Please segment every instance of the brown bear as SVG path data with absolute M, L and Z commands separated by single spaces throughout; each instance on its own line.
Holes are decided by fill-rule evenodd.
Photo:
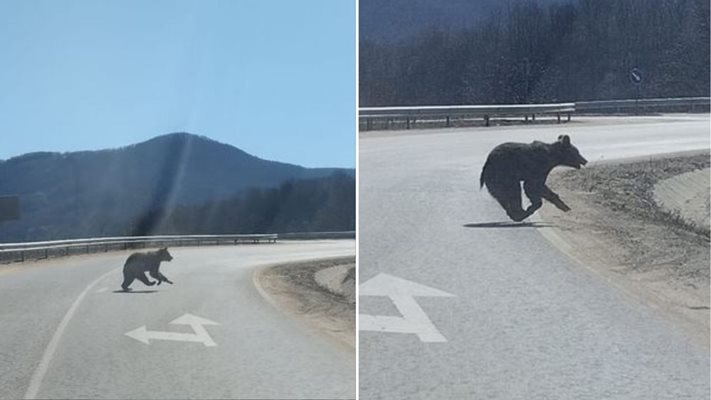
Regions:
M 489 192 L 506 211 L 507 215 L 514 221 L 518 222 L 523 220 L 531 215 L 542 206 L 542 199 L 546 199 L 561 210 L 566 212 L 571 209 L 545 184 L 548 175 L 553 168 L 560 165 L 572 167 L 578 169 L 588 162 L 571 143 L 568 135 L 560 135 L 557 141 L 550 144 L 538 141 L 530 143 L 504 143 L 495 147 L 488 156 L 480 176 L 480 187 L 486 186 Z M 525 211 L 521 207 L 521 182 L 523 182 L 523 189 L 531 204 Z
M 174 284 L 159 271 L 159 266 L 162 261 L 170 261 L 174 258 L 169 253 L 167 248 L 162 248 L 156 251 L 143 253 L 135 253 L 130 255 L 126 261 L 123 269 L 124 281 L 121 285 L 124 291 L 130 291 L 129 287 L 133 280 L 137 279 L 149 286 L 153 286 L 156 282 L 150 281 L 145 274 L 147 272 L 157 280 L 158 286 L 164 281 L 170 284 Z

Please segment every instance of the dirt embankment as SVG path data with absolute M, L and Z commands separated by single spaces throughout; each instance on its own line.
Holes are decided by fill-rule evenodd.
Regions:
M 298 317 L 312 327 L 330 336 L 351 349 L 355 349 L 355 257 L 347 257 L 326 260 L 285 264 L 264 268 L 255 272 L 254 281 L 275 306 L 288 313 Z
M 541 229 L 542 233 L 581 264 L 632 296 L 659 310 L 704 343 L 709 345 L 709 272 L 710 260 L 708 216 L 708 171 L 705 180 L 697 178 L 710 165 L 708 152 L 698 152 L 691 154 L 659 156 L 616 163 L 609 162 L 594 164 L 580 170 L 556 170 L 550 175 L 547 183 L 571 208 L 571 212 L 563 213 L 553 207 L 545 206 L 541 209 L 540 217 L 553 226 Z M 685 183 L 690 173 L 696 176 L 691 184 Z M 669 183 L 674 188 L 669 196 Z M 661 198 L 668 199 L 666 204 L 662 204 Z

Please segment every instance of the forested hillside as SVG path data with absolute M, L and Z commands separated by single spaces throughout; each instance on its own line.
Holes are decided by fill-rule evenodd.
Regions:
M 629 71 L 636 67 L 644 77 L 638 93 L 644 98 L 709 95 L 709 0 L 580 0 L 542 5 L 534 1 L 509 2 L 468 29 L 450 31 L 445 23 L 415 37 L 395 43 L 362 40 L 360 46 L 360 106 L 468 104 L 506 104 L 635 98 L 637 88 L 630 82 Z M 369 37 L 366 31 L 360 37 Z
M 132 221 L 131 234 L 139 236 L 154 234 L 214 234 L 350 231 L 355 230 L 355 180 L 353 176 L 342 173 L 336 173 L 328 177 L 302 180 L 292 180 L 284 183 L 278 187 L 265 189 L 254 188 L 225 200 L 209 202 L 192 206 L 169 206 L 153 209 Z
M 344 231 L 351 225 L 330 214 L 345 212 L 332 202 L 338 196 L 349 193 L 353 201 L 338 200 L 354 215 L 354 189 L 353 169 L 311 168 L 261 159 L 232 146 L 203 137 L 184 133 L 176 133 L 157 137 L 145 142 L 116 149 L 62 153 L 36 152 L 0 161 L 0 195 L 19 196 L 21 219 L 0 223 L 0 242 L 15 242 L 87 237 L 155 234 L 160 229 L 170 229 L 170 233 L 212 233 L 212 228 L 224 232 L 252 232 L 256 230 L 297 227 L 306 231 L 328 227 Z M 164 217 L 167 211 L 176 212 L 176 219 L 166 226 Z M 294 193 L 289 196 L 275 196 L 274 188 L 281 188 L 281 193 Z M 290 203 L 290 199 L 303 191 L 296 203 Z M 305 221 L 305 215 L 316 218 Z

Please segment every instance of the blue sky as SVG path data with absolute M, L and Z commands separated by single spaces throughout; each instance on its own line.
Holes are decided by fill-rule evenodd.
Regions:
M 352 0 L 256 0 L 136 1 L 0 0 L 0 160 L 32 151 L 70 151 L 120 147 L 171 132 L 185 131 L 202 135 L 236 146 L 258 157 L 313 167 L 353 167 L 355 163 L 355 6 Z

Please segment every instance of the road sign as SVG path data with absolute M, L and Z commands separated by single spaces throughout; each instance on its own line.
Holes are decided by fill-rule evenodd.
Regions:
M 124 334 L 145 344 L 150 344 L 150 340 L 167 340 L 172 341 L 195 342 L 202 343 L 207 347 L 213 347 L 218 345 L 212 339 L 203 325 L 219 325 L 219 323 L 190 314 L 186 314 L 170 322 L 172 324 L 190 325 L 195 333 L 184 333 L 165 331 L 151 331 L 147 330 L 145 325 L 129 332 Z
M 0 196 L 0 222 L 5 221 L 12 220 L 16 220 L 20 218 L 19 196 Z
M 390 298 L 403 317 L 359 314 L 359 331 L 369 331 L 416 334 L 422 342 L 446 342 L 447 340 L 437 329 L 413 297 L 456 297 L 449 293 L 400 278 L 382 273 L 359 285 L 359 296 L 385 296 Z
M 636 68 L 633 68 L 630 72 L 630 80 L 635 84 L 640 84 L 642 81 L 642 75 L 640 71 Z

